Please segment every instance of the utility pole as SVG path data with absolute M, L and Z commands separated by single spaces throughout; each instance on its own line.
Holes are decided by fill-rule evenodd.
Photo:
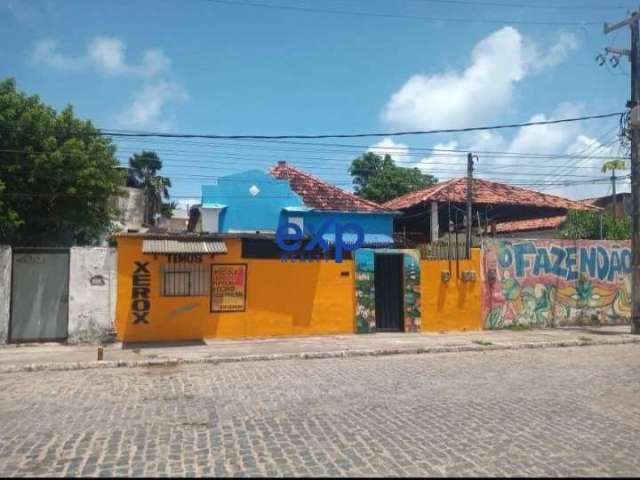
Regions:
M 473 194 L 472 190 L 473 184 L 473 157 L 472 153 L 468 153 L 467 158 L 467 166 L 466 189 L 466 248 L 467 258 L 470 258 L 472 239 L 472 204 Z
M 617 219 L 616 198 L 617 200 L 616 191 L 616 180 L 615 169 L 612 169 L 612 174 L 611 178 L 612 184 L 612 201 L 613 217 Z
M 631 238 L 632 264 L 631 298 L 632 304 L 631 317 L 631 333 L 640 334 L 640 150 L 640 114 L 638 104 L 640 97 L 640 31 L 639 24 L 640 12 L 633 12 L 628 19 L 622 21 L 612 25 L 604 23 L 604 31 L 605 35 L 626 26 L 630 26 L 631 34 L 631 49 L 608 48 L 604 49 L 609 53 L 627 56 L 631 63 L 631 97 L 627 105 L 630 110 L 631 142 L 631 176 L 632 216 L 632 234 Z

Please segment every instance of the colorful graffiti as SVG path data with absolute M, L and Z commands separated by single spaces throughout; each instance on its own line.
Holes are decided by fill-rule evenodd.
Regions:
M 403 281 L 404 285 L 404 332 L 419 332 L 421 328 L 420 254 L 417 250 L 357 249 L 355 253 L 355 283 L 356 305 L 356 333 L 368 333 L 375 332 L 376 327 L 375 312 L 375 253 L 391 252 L 396 253 L 403 253 L 404 275 Z
M 420 255 L 419 251 L 413 250 L 403 250 L 404 254 L 404 310 L 405 332 L 419 332 L 421 329 L 421 295 L 420 280 L 421 276 L 420 269 Z
M 629 323 L 631 306 L 630 291 L 631 253 L 628 242 L 597 241 L 527 240 L 495 240 L 486 242 L 483 249 L 483 315 L 485 328 L 494 329 L 519 325 L 547 327 L 577 325 L 612 325 Z
M 359 249 L 355 251 L 355 284 L 356 306 L 356 333 L 370 333 L 375 331 L 375 293 L 374 270 L 374 250 L 366 249 Z

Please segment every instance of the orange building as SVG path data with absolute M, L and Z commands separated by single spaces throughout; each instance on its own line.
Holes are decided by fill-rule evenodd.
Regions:
M 281 260 L 272 237 L 256 234 L 180 235 L 123 234 L 118 237 L 118 292 L 116 312 L 116 329 L 119 339 L 127 342 L 166 341 L 211 338 L 230 338 L 357 333 L 357 315 L 356 274 L 354 261 L 349 258 L 338 264 L 331 260 L 286 262 Z M 453 273 L 448 281 L 442 273 L 447 263 L 419 259 L 419 268 L 412 273 L 419 276 L 419 300 L 412 313 L 415 317 L 408 330 L 403 321 L 398 330 L 415 332 L 462 329 L 480 329 L 480 281 L 464 281 Z M 462 262 L 461 269 L 479 272 L 479 252 L 474 250 L 471 261 Z M 388 289 L 383 282 L 381 291 Z M 389 284 L 393 291 L 397 286 Z M 394 251 L 385 250 L 387 255 Z

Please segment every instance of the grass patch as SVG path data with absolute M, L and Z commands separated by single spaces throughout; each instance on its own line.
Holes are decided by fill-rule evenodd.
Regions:
M 528 325 L 516 324 L 515 325 L 511 325 L 506 328 L 506 329 L 514 331 L 520 331 L 529 330 L 530 328 L 530 326 Z
M 472 344 L 473 343 L 484 346 L 488 346 L 493 345 L 493 343 L 489 341 L 483 340 L 472 340 Z

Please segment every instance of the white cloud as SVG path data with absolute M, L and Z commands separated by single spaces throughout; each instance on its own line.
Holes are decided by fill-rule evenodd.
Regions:
M 385 138 L 371 147 L 367 150 L 383 156 L 386 154 L 390 155 L 393 160 L 399 163 L 404 162 L 408 159 L 409 149 L 407 145 L 400 143 L 396 143 L 392 138 Z
M 126 44 L 116 37 L 98 36 L 91 40 L 87 46 L 85 55 L 76 56 L 67 55 L 60 52 L 56 41 L 52 39 L 45 39 L 36 43 L 33 53 L 33 57 L 35 61 L 59 70 L 76 71 L 80 70 L 93 69 L 105 76 L 137 76 L 151 78 L 169 72 L 171 65 L 171 61 L 161 49 L 151 49 L 144 51 L 141 62 L 131 64 L 126 61 Z
M 117 120 L 119 125 L 123 128 L 165 130 L 171 126 L 171 122 L 165 118 L 167 104 L 180 103 L 188 100 L 189 96 L 187 91 L 179 84 L 162 80 L 148 84 L 134 94 L 131 104 L 124 109 L 118 116 Z
M 415 74 L 389 99 L 381 116 L 384 122 L 399 128 L 420 128 L 424 129 L 453 128 L 481 123 L 507 108 L 512 99 L 514 86 L 528 75 L 559 63 L 578 47 L 577 37 L 567 33 L 560 34 L 555 44 L 545 52 L 532 42 L 526 39 L 514 27 L 503 27 L 482 40 L 472 49 L 470 65 L 463 71 L 450 71 L 432 74 Z
M 33 52 L 33 59 L 38 63 L 42 63 L 58 70 L 77 71 L 85 68 L 86 64 L 85 59 L 81 58 L 68 57 L 58 52 L 58 46 L 57 41 L 50 39 L 45 39 L 36 43 Z
M 494 156 L 490 153 L 480 153 L 476 176 L 500 182 L 528 184 L 523 187 L 576 199 L 605 195 L 609 187 L 609 183 L 584 183 L 595 178 L 607 178 L 599 170 L 606 156 L 619 157 L 618 142 L 610 143 L 611 138 L 598 140 L 585 130 L 588 126 L 574 122 L 549 125 L 541 125 L 519 128 L 509 139 L 498 132 L 487 131 L 466 133 L 434 145 L 436 153 L 420 160 L 416 165 L 426 173 L 432 173 L 442 180 L 465 175 L 466 162 L 464 153 L 452 153 L 445 156 L 436 150 L 462 150 L 474 152 L 497 152 L 550 155 L 559 154 L 560 158 L 540 158 L 521 156 Z M 550 114 L 536 113 L 528 121 L 543 121 L 580 115 L 583 111 L 582 106 L 564 102 Z M 628 183 L 619 182 L 618 191 L 628 191 Z M 575 185 L 542 185 L 562 182 L 583 182 Z M 575 155 L 577 158 L 568 158 L 561 155 Z
M 567 32 L 561 32 L 557 37 L 556 43 L 546 52 L 540 52 L 536 45 L 533 43 L 530 44 L 529 59 L 530 66 L 534 71 L 538 71 L 548 67 L 552 67 L 562 63 L 574 51 L 579 48 L 580 44 L 578 38 L 575 34 Z

